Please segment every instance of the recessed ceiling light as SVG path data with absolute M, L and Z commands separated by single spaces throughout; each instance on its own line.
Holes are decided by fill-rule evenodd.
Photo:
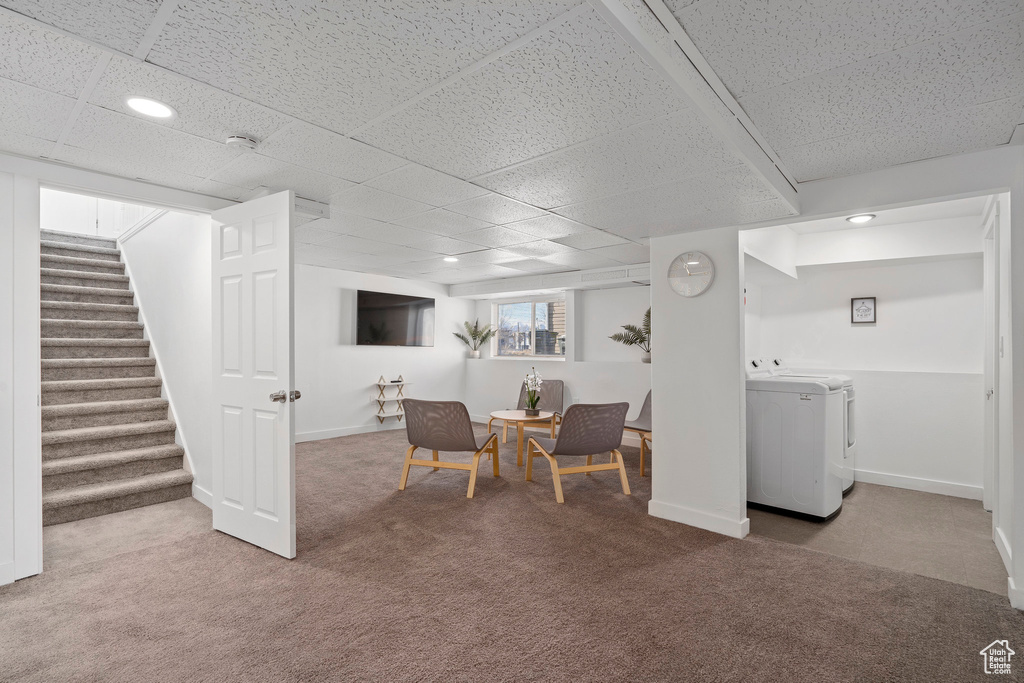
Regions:
M 445 256 L 443 260 L 450 263 L 458 262 L 459 259 L 453 256 Z
M 128 106 L 137 113 L 156 118 L 161 118 L 165 119 L 174 117 L 176 113 L 174 109 L 168 105 L 153 99 L 143 97 L 129 96 L 125 101 Z
M 856 224 L 860 224 L 865 223 L 875 218 L 877 216 L 874 214 L 861 214 L 846 218 L 847 221 Z

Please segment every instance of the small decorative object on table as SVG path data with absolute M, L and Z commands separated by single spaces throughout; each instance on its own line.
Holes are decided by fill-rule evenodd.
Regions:
M 467 321 L 464 322 L 466 333 L 456 332 L 452 334 L 468 346 L 470 350 L 470 358 L 476 359 L 480 359 L 480 346 L 492 338 L 495 334 L 497 330 L 492 329 L 490 324 L 481 326 L 478 318 L 472 325 Z
M 540 411 L 537 407 L 539 400 L 539 393 L 542 382 L 541 377 L 534 367 L 532 367 L 532 373 L 528 374 L 524 380 L 527 388 L 527 396 L 525 414 L 528 416 L 538 416 Z

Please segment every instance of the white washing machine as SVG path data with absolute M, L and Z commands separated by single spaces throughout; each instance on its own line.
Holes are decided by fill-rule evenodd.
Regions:
M 855 478 L 856 440 L 855 405 L 855 391 L 852 378 L 845 375 L 830 375 L 806 373 L 794 373 L 782 359 L 775 359 L 767 363 L 763 360 L 758 362 L 767 366 L 772 375 L 819 379 L 834 379 L 842 382 L 844 395 L 844 414 L 842 475 L 844 495 L 853 489 Z
M 836 380 L 789 377 L 774 377 L 756 360 L 747 367 L 746 399 L 747 403 L 747 499 L 752 505 L 793 513 L 818 520 L 828 520 L 841 510 L 843 494 L 842 465 L 842 445 L 844 398 L 842 383 Z

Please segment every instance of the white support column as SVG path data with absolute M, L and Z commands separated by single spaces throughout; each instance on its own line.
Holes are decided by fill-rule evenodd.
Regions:
M 1016 150 L 1018 158 L 1015 177 L 1011 187 L 1010 206 L 1010 303 L 1011 323 L 1009 333 L 1010 337 L 1005 343 L 1011 346 L 1010 360 L 1012 368 L 1012 472 L 1000 472 L 999 477 L 1008 476 L 1012 478 L 1011 570 L 1008 583 L 1008 593 L 1011 604 L 1018 609 L 1024 609 L 1024 297 L 1019 289 L 1024 281 L 1024 148 L 1017 146 Z
M 9 342 L 14 337 L 14 217 L 13 213 L 14 197 L 14 175 L 0 172 L 0 586 L 15 581 L 14 484 L 14 361 L 13 344 Z

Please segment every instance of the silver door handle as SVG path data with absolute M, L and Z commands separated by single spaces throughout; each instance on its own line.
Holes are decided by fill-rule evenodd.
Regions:
M 293 402 L 301 398 L 301 392 L 297 390 L 290 392 L 289 397 L 290 401 Z
M 986 398 L 987 400 L 991 398 L 994 394 L 994 389 L 990 389 L 986 391 Z
M 270 401 L 275 402 L 286 403 L 288 400 L 287 393 L 283 390 L 274 393 L 270 395 Z

